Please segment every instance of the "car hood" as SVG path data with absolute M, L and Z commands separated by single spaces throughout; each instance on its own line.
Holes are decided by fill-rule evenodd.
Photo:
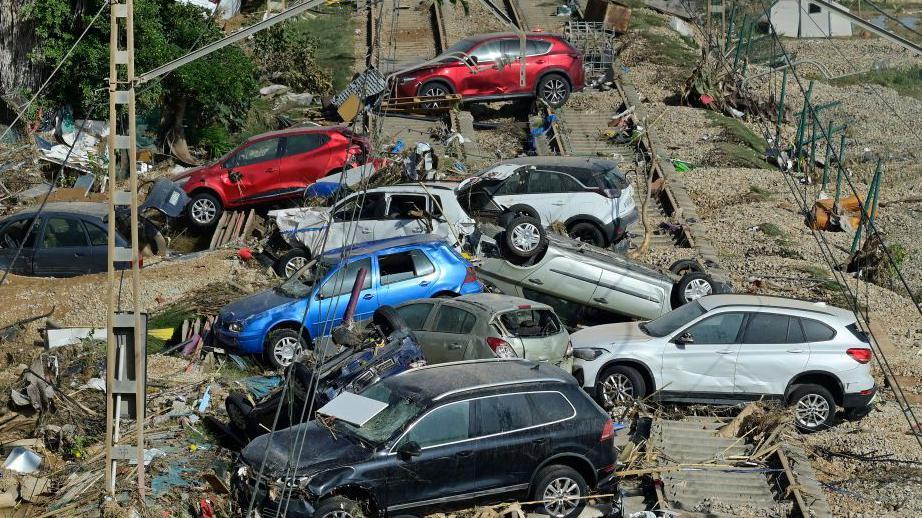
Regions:
M 272 478 L 291 473 L 288 462 L 292 462 L 296 476 L 302 476 L 339 466 L 351 464 L 369 457 L 375 452 L 353 438 L 338 433 L 334 436 L 329 430 L 313 421 L 257 437 L 242 450 L 242 460 L 253 469 L 259 470 L 265 457 L 264 475 Z
M 300 247 L 306 247 L 313 253 L 317 253 L 324 238 L 325 230 L 330 223 L 331 218 L 329 209 L 301 208 L 270 211 L 269 216 L 274 218 L 280 233 L 284 240 L 290 245 Z
M 273 288 L 232 302 L 222 308 L 219 315 L 221 320 L 225 322 L 241 321 L 275 308 L 299 301 L 297 299 L 284 294 L 276 288 Z
M 178 181 L 189 178 L 195 174 L 202 172 L 206 170 L 212 166 L 210 165 L 202 165 L 204 166 L 193 167 L 182 171 L 178 173 L 171 178 L 172 181 Z
M 580 330 L 570 335 L 574 349 L 575 348 L 597 347 L 602 346 L 617 345 L 629 343 L 638 343 L 650 341 L 654 338 L 646 334 L 639 328 L 639 322 L 625 322 L 595 326 Z

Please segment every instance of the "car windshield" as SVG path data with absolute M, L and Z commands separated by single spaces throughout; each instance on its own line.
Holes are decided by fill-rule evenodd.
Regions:
M 610 169 L 598 175 L 598 179 L 601 183 L 603 188 L 618 191 L 620 191 L 628 186 L 626 178 L 616 170 Z
M 278 290 L 286 296 L 298 298 L 307 297 L 311 292 L 314 285 L 325 277 L 331 266 L 329 263 L 322 261 L 311 261 L 301 268 L 278 287 Z
M 478 43 L 475 39 L 462 39 L 444 51 L 442 55 L 447 56 L 456 53 L 465 53 L 469 52 L 472 47 Z
M 665 336 L 675 331 L 689 322 L 706 312 L 698 301 L 694 301 L 663 315 L 656 319 L 646 323 L 640 324 L 640 329 L 648 335 L 655 337 L 660 337 Z
M 360 393 L 361 396 L 381 402 L 387 403 L 388 406 L 360 427 L 340 420 L 335 422 L 334 429 L 340 432 L 353 435 L 365 442 L 377 445 L 384 443 L 407 425 L 413 419 L 421 413 L 424 408 L 420 403 L 412 400 L 405 395 L 393 391 L 391 387 L 384 383 L 378 382 Z

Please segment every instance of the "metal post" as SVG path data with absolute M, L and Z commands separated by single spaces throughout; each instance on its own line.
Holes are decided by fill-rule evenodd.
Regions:
M 735 3 L 734 4 L 730 14 L 725 35 L 724 49 L 724 53 L 729 51 L 732 39 L 732 35 L 734 31 L 734 20 L 736 13 L 737 7 Z
M 844 132 L 841 137 L 839 153 L 837 160 L 837 175 L 835 195 L 833 210 L 834 213 L 838 214 L 841 191 L 842 178 L 845 173 L 844 158 L 845 158 L 846 138 Z
M 831 144 L 833 123 L 830 119 L 828 126 L 828 129 L 826 134 L 827 138 L 827 149 L 825 155 L 821 187 L 821 191 L 825 192 L 827 187 L 828 179 L 829 167 L 832 157 L 832 151 Z
M 874 191 L 872 205 L 872 209 L 869 218 L 871 225 L 875 221 L 878 206 L 880 187 L 881 189 L 882 175 L 883 172 L 882 167 L 882 163 L 881 159 L 878 159 L 874 180 Z
M 781 129 L 783 120 L 785 96 L 786 92 L 786 86 L 788 75 L 788 68 L 784 69 L 780 93 L 777 119 L 776 126 L 775 143 L 779 150 L 781 147 L 780 139 L 781 137 Z
M 817 140 L 816 136 L 818 121 L 818 117 L 812 117 L 811 137 L 810 135 L 811 143 L 810 162 L 810 166 L 811 172 L 815 172 L 816 157 L 816 153 L 818 138 Z
M 804 107 L 801 114 L 797 132 L 796 143 L 796 147 L 794 151 L 794 156 L 799 157 L 801 156 L 801 149 L 803 145 L 803 141 L 806 125 L 806 118 L 809 112 L 812 116 L 812 108 L 810 101 L 813 86 L 813 82 L 811 79 L 805 96 L 804 103 Z
M 732 70 L 735 74 L 737 68 L 746 29 L 746 25 L 743 25 L 739 30 L 737 42 L 735 52 L 734 62 L 733 63 Z
M 875 174 L 869 187 L 868 193 L 863 205 L 863 210 L 851 246 L 851 255 L 855 255 L 862 233 L 862 228 L 872 220 L 872 199 L 876 202 L 877 197 L 876 192 L 878 185 L 878 181 L 881 171 L 881 160 L 878 161 Z
M 745 77 L 748 67 L 748 62 L 751 50 L 752 43 L 753 39 L 753 34 L 755 31 L 756 22 L 752 22 L 749 27 L 746 49 L 744 56 L 744 60 L 741 75 Z

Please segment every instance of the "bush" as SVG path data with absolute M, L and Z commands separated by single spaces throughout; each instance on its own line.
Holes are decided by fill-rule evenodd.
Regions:
M 317 94 L 329 94 L 333 90 L 331 76 L 319 67 L 315 55 L 319 42 L 311 36 L 299 30 L 293 24 L 281 24 L 254 35 L 254 53 L 258 60 L 260 71 L 265 78 L 273 82 L 280 82 L 298 91 L 305 91 Z

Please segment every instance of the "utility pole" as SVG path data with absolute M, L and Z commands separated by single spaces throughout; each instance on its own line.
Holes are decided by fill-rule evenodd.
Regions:
M 108 172 L 109 213 L 108 222 L 108 296 L 107 319 L 106 408 L 105 480 L 106 491 L 114 496 L 118 462 L 137 458 L 137 484 L 139 497 L 143 499 L 145 491 L 144 440 L 146 361 L 146 322 L 140 308 L 140 263 L 138 226 L 137 165 L 133 0 L 110 0 L 110 34 Z M 116 209 L 127 206 L 130 210 L 131 248 L 116 247 Z M 120 311 L 119 295 L 121 279 L 116 280 L 116 263 L 124 268 L 125 263 L 130 263 L 131 273 L 130 305 L 128 311 Z M 136 448 L 121 444 L 121 417 L 134 417 L 136 427 Z M 117 156 L 121 150 L 127 150 L 129 190 L 119 190 L 117 186 Z M 126 113 L 127 119 L 127 134 L 119 134 L 119 113 Z

